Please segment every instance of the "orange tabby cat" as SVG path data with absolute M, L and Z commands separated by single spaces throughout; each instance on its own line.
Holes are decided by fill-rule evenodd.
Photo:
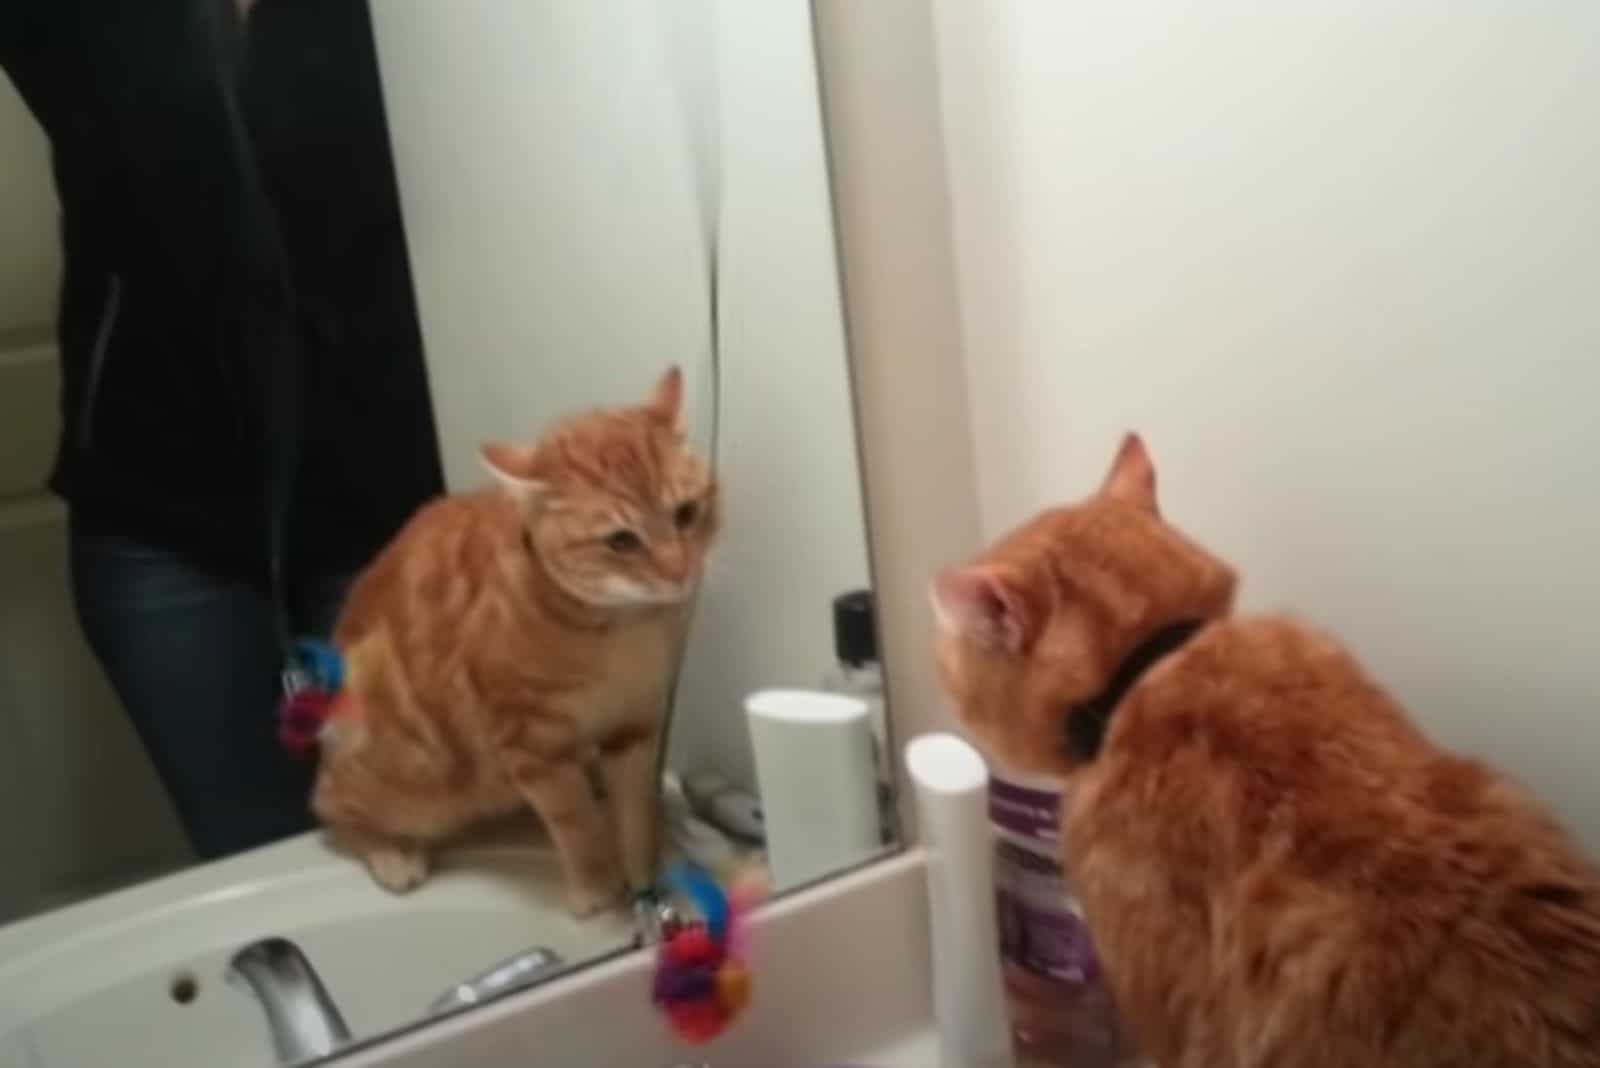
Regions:
M 1043 514 L 934 586 L 941 674 L 969 729 L 1004 763 L 1064 781 L 1064 853 L 1116 998 L 1144 1050 L 1163 1068 L 1468 1068 L 1600 1066 L 1600 877 L 1546 810 L 1503 776 L 1432 744 L 1346 651 L 1329 638 L 1287 619 L 1230 616 L 1235 580 L 1230 569 L 1163 521 L 1157 511 L 1154 470 L 1139 439 L 1129 436 L 1100 492 L 1083 502 Z
M 425 879 L 430 846 L 484 820 L 531 806 L 546 825 L 560 855 L 573 912 L 587 915 L 653 883 L 656 842 L 655 760 L 662 715 L 692 593 L 718 526 L 718 497 L 709 467 L 686 445 L 681 425 L 681 377 L 674 367 L 643 406 L 594 412 L 558 425 L 534 445 L 485 445 L 482 456 L 498 481 L 489 489 L 443 498 L 421 509 L 354 585 L 334 639 L 346 658 L 346 694 L 322 735 L 322 762 L 312 807 L 338 838 L 363 857 L 377 882 L 396 892 Z M 598 797 L 590 771 L 598 771 L 605 797 Z

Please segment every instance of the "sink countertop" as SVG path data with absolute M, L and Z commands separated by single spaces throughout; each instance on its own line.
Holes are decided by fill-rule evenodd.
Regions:
M 351 1054 L 337 1062 L 337 1068 L 499 1068 L 536 1059 L 563 1068 L 612 1068 L 624 1064 L 655 1068 L 708 1065 L 712 1068 L 817 1068 L 828 1065 L 860 1065 L 864 1068 L 934 1068 L 939 1063 L 932 1014 L 925 854 L 915 848 L 846 875 L 782 897 L 760 909 L 750 928 L 749 955 L 755 987 L 751 1007 L 726 1035 L 704 1047 L 685 1047 L 676 1042 L 650 1002 L 653 952 L 633 952 Z
M 937 1068 L 939 1061 L 939 1050 L 936 1032 L 932 1028 L 895 1042 L 862 1058 L 859 1063 L 865 1068 Z
M 70 1068 L 272 1064 L 272 1053 L 259 1007 L 227 982 L 228 960 L 244 944 L 262 937 L 288 936 L 306 952 L 358 1037 L 409 1026 L 442 991 L 527 946 L 546 946 L 574 963 L 617 951 L 631 942 L 632 924 L 622 911 L 580 922 L 570 916 L 561 897 L 553 852 L 530 839 L 488 840 L 446 855 L 427 885 L 402 899 L 377 888 L 360 865 L 328 849 L 319 835 L 308 834 L 0 929 L 0 1068 Z

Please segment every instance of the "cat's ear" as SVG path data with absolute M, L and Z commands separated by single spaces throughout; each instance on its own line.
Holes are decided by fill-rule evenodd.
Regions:
M 1010 579 L 992 569 L 980 565 L 946 570 L 935 579 L 930 593 L 938 626 L 945 632 L 963 637 L 983 647 L 1019 654 L 1031 643 L 1036 623 L 1026 598 Z
M 1155 468 L 1143 441 L 1137 433 L 1130 432 L 1125 435 L 1101 489 L 1105 496 L 1142 507 L 1152 512 L 1158 512 Z
M 671 425 L 675 432 L 681 433 L 685 430 L 683 415 L 683 379 L 680 367 L 673 365 L 665 372 L 652 391 L 647 406 L 658 414 Z
M 530 508 L 541 500 L 548 491 L 548 484 L 532 476 L 533 465 L 537 450 L 536 446 L 490 442 L 480 446 L 480 457 L 488 470 L 508 493 L 526 508 Z

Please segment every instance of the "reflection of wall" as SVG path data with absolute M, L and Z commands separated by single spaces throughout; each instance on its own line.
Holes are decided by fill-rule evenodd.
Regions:
M 864 474 L 871 503 L 874 578 L 880 594 L 880 626 L 898 741 L 955 725 L 929 656 L 934 628 L 926 591 L 928 575 L 973 552 L 979 543 L 975 476 L 959 324 L 931 0 L 816 0 L 815 11 L 848 318 L 859 397 Z M 901 828 L 914 829 L 914 800 L 906 790 L 901 796 Z
M 707 156 L 720 146 L 724 282 L 723 474 L 729 522 L 702 603 L 680 694 L 674 760 L 690 768 L 712 763 L 748 780 L 749 760 L 740 700 L 760 685 L 815 683 L 832 660 L 828 604 L 831 594 L 866 582 L 865 542 L 808 15 L 805 1 L 615 0 L 603 3 L 386 0 L 373 12 L 447 477 L 455 488 L 480 481 L 473 450 L 483 437 L 529 433 L 557 412 L 638 396 L 667 361 L 685 363 L 702 438 L 709 394 L 704 280 L 697 197 L 719 170 Z
M 554 416 L 574 409 L 641 398 L 669 362 L 682 362 L 689 376 L 697 423 L 704 422 L 705 297 L 689 160 L 651 3 L 617 0 L 596 3 L 387 0 L 373 10 L 383 80 L 447 479 L 456 488 L 481 481 L 476 445 L 487 437 L 528 437 Z
M 0 923 L 27 911 L 121 882 L 183 857 L 177 826 L 136 739 L 80 635 L 67 593 L 64 510 L 43 488 L 58 427 L 56 355 L 50 337 L 60 268 L 53 197 L 45 141 L 8 82 L 0 79 L 0 292 L 0 738 Z
M 1600 614 L 1600 424 L 1600 198 L 1600 8 L 1585 4 L 1509 5 L 1490 0 L 1424 4 L 1262 4 L 1242 18 L 1175 1 L 1132 14 L 1121 3 L 986 4 L 941 0 L 942 77 L 983 519 L 992 536 L 1038 507 L 1086 491 L 1125 425 L 1144 427 L 1157 454 L 1168 514 L 1241 564 L 1250 603 L 1291 607 L 1339 630 L 1442 738 L 1499 762 L 1558 803 L 1592 846 L 1600 846 L 1600 796 L 1592 767 L 1600 748 Z
M 4 76 L 0 74 L 0 159 L 6 162 L 0 169 L 0 324 L 9 327 L 41 325 L 51 320 L 56 299 L 55 288 L 60 272 L 60 253 L 54 212 L 46 207 L 55 205 L 46 143 L 34 120 Z

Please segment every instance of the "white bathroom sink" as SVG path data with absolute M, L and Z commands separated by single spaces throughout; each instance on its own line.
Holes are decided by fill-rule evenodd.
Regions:
M 725 1034 L 705 1046 L 686 1045 L 675 1037 L 652 1004 L 653 952 L 632 952 L 352 1055 L 336 1068 L 495 1068 L 620 1068 L 708 1064 L 715 1068 L 818 1068 L 825 1065 L 856 1065 L 873 1068 L 928 1068 L 941 1062 L 932 1009 L 925 853 L 915 849 L 783 897 L 761 908 L 749 928 L 746 949 L 753 985 L 750 1007 Z
M 559 896 L 560 879 L 548 845 L 491 844 L 458 852 L 421 889 L 397 898 L 375 887 L 360 866 L 328 849 L 317 834 L 302 837 L 0 929 L 0 1068 L 272 1068 L 274 1057 L 264 1014 L 248 993 L 223 981 L 233 951 L 255 939 L 279 935 L 295 941 L 309 958 L 358 1039 L 416 1020 L 443 990 L 530 946 L 546 946 L 571 962 L 624 946 L 631 932 L 622 914 L 580 922 L 571 918 Z

